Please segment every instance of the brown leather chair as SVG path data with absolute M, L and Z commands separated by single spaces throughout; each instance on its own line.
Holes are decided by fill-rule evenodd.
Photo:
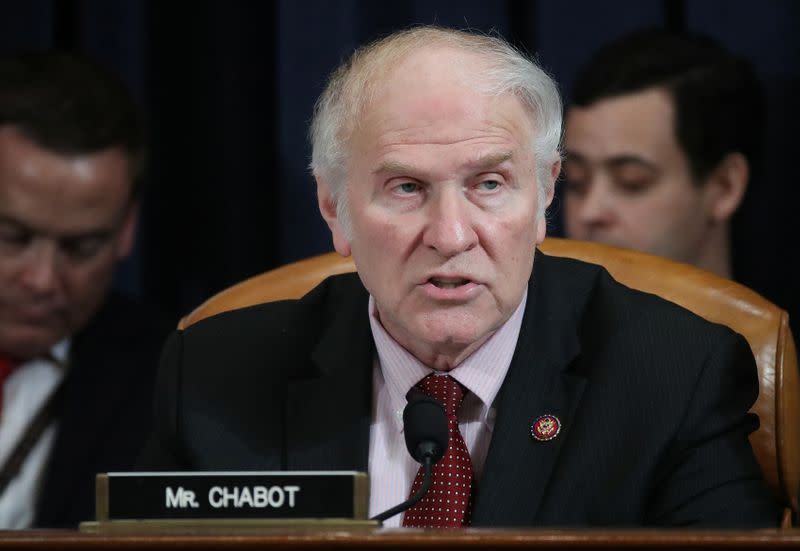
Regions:
M 540 248 L 547 254 L 574 258 L 602 265 L 619 281 L 631 287 L 653 293 L 678 304 L 709 320 L 727 325 L 745 337 L 753 350 L 759 372 L 760 392 L 752 411 L 760 418 L 760 428 L 751 435 L 750 440 L 767 481 L 785 505 L 784 527 L 791 526 L 791 512 L 798 513 L 798 491 L 800 487 L 800 384 L 794 340 L 789 329 L 787 313 L 748 288 L 694 267 L 647 254 L 593 243 L 553 238 L 547 238 Z M 288 298 L 299 298 L 329 275 L 355 271 L 352 259 L 329 253 L 296 262 L 248 279 L 217 294 L 181 320 L 178 328 L 185 328 L 199 320 L 221 312 L 259 303 Z

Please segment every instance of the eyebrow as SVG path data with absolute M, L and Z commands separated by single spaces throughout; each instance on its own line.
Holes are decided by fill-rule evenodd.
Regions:
M 610 167 L 611 168 L 617 168 L 626 165 L 633 164 L 641 166 L 658 173 L 659 169 L 653 162 L 637 155 L 625 154 L 602 160 L 602 164 Z M 573 160 L 582 163 L 587 163 L 589 162 L 586 157 L 573 151 L 567 150 L 564 157 L 568 160 Z
M 495 153 L 492 153 L 478 156 L 475 160 L 469 161 L 467 164 L 474 169 L 479 170 L 484 170 L 495 167 L 513 158 L 513 151 L 508 150 Z M 396 174 L 415 174 L 421 172 L 420 168 L 413 164 L 400 161 L 388 160 L 381 163 L 373 172 L 373 174 L 387 173 Z
M 13 227 L 16 229 L 20 229 L 24 231 L 31 231 L 34 230 L 27 225 L 23 223 L 12 217 L 0 213 L 0 225 Z
M 58 241 L 63 243 L 68 242 L 75 242 L 85 240 L 109 240 L 114 234 L 114 230 L 103 229 L 101 230 L 91 231 L 79 234 L 67 234 L 58 236 Z
M 115 228 L 100 228 L 90 229 L 84 232 L 69 233 L 54 235 L 47 232 L 42 232 L 37 228 L 31 226 L 12 217 L 0 214 L 0 225 L 8 226 L 17 231 L 20 231 L 26 234 L 38 235 L 42 234 L 60 241 L 75 241 L 85 239 L 106 239 L 112 236 L 116 230 Z
M 652 171 L 658 171 L 658 167 L 650 161 L 641 157 L 634 155 L 620 155 L 622 156 L 613 157 L 605 161 L 606 164 L 613 168 L 619 167 L 625 165 L 633 164 L 642 166 Z

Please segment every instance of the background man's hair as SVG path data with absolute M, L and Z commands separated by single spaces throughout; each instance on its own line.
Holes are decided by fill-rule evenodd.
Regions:
M 44 149 L 63 155 L 88 154 L 118 146 L 129 156 L 133 184 L 132 196 L 139 193 L 145 153 L 145 138 L 138 111 L 124 84 L 117 78 L 94 63 L 72 54 L 56 51 L 25 51 L 0 55 L 0 126 L 13 126 L 29 139 Z
M 573 91 L 572 103 L 576 106 L 587 107 L 601 100 L 642 91 L 649 88 L 663 88 L 671 95 L 675 109 L 676 139 L 688 157 L 691 171 L 696 182 L 702 182 L 726 155 L 733 152 L 740 152 L 748 159 L 752 171 L 757 171 L 761 161 L 764 126 L 764 99 L 760 85 L 748 61 L 727 51 L 708 36 L 651 29 L 631 33 L 609 43 L 596 52 L 577 77 Z

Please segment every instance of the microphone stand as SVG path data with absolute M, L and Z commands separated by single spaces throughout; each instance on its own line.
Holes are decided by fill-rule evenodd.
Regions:
M 423 470 L 423 479 L 419 490 L 407 500 L 375 516 L 371 520 L 383 521 L 414 506 L 425 496 L 432 484 L 432 466 L 441 459 L 448 445 L 448 423 L 444 408 L 438 401 L 434 400 L 420 392 L 415 393 L 413 388 L 409 393 L 410 397 L 403 414 L 406 444 L 410 455 L 418 462 L 422 464 Z
M 410 498 L 406 501 L 399 504 L 371 518 L 371 520 L 383 521 L 414 506 L 418 502 L 422 499 L 430 488 L 432 481 L 432 471 L 433 459 L 430 454 L 424 454 L 422 465 L 424 469 L 424 477 L 420 489 Z

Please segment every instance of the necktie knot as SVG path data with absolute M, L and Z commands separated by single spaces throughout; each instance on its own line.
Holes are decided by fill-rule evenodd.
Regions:
M 424 393 L 438 401 L 443 405 L 446 414 L 449 419 L 457 418 L 457 412 L 463 400 L 466 393 L 466 388 L 454 378 L 448 375 L 429 374 L 416 385 Z

